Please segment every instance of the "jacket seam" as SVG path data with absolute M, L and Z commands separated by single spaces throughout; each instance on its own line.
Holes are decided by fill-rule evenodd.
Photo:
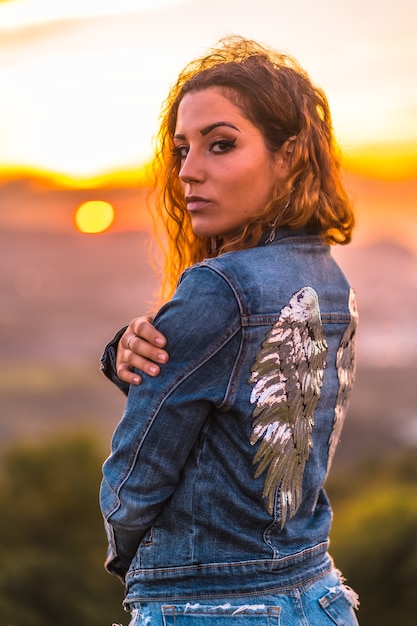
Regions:
M 298 552 L 283 557 L 268 559 L 258 559 L 239 561 L 209 563 L 157 568 L 148 568 L 130 570 L 126 578 L 131 578 L 140 575 L 146 576 L 147 572 L 151 573 L 152 575 L 183 571 L 185 572 L 206 570 L 237 569 L 258 565 L 276 567 L 277 565 L 287 567 L 298 562 L 303 561 L 307 558 L 323 553 L 327 550 L 329 543 L 327 540 Z
M 121 503 L 119 494 L 136 466 L 138 456 L 148 434 L 158 415 L 163 408 L 164 404 L 176 389 L 180 385 L 189 377 L 193 374 L 205 364 L 226 346 L 241 329 L 237 328 L 229 335 L 225 335 L 227 338 L 214 350 L 208 351 L 205 357 L 198 359 L 194 366 L 181 371 L 181 375 L 177 377 L 170 387 L 169 391 L 165 391 L 163 396 L 159 401 L 155 401 L 155 407 L 153 412 L 149 413 L 146 423 L 143 427 L 139 440 L 131 459 L 131 463 L 127 466 L 125 475 L 121 479 L 117 488 L 114 492 L 118 502 L 116 507 L 107 515 L 108 520 L 120 507 Z M 223 405 L 226 399 L 227 389 L 230 384 L 230 377 L 229 377 L 223 401 L 217 408 Z M 124 528 L 129 529 L 126 525 Z M 135 529 L 135 525 L 131 529 Z

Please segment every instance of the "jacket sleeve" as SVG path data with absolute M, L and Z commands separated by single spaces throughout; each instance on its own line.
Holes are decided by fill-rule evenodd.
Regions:
M 170 358 L 157 378 L 145 376 L 141 386 L 131 386 L 123 417 L 114 434 L 111 455 L 104 464 L 101 491 L 101 505 L 109 541 L 109 551 L 105 568 L 123 578 L 143 537 L 176 489 L 183 468 L 213 405 L 219 406 L 225 403 L 230 378 L 238 355 L 241 335 L 241 323 L 238 303 L 230 286 L 221 276 L 208 267 L 197 266 L 186 271 L 172 300 L 160 310 L 154 321 L 155 325 L 166 337 Z M 222 367 L 214 367 L 213 362 L 220 357 Z
M 110 342 L 106 346 L 100 361 L 100 368 L 104 375 L 112 382 L 127 396 L 129 389 L 129 384 L 118 378 L 116 371 L 116 356 L 118 344 L 127 327 L 126 326 L 119 330 Z

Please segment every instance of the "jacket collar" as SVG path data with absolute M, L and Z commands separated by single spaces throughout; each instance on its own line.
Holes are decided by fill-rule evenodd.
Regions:
M 259 247 L 279 244 L 284 240 L 293 239 L 308 238 L 310 241 L 315 240 L 322 243 L 325 243 L 324 238 L 313 231 L 315 230 L 307 226 L 299 229 L 292 229 L 287 227 L 283 227 L 277 230 L 271 242 L 270 239 L 270 231 L 265 231 L 262 235 L 257 245 Z

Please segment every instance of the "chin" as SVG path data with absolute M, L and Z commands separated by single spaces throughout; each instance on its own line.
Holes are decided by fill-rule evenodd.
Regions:
M 201 238 L 210 238 L 215 236 L 219 236 L 217 232 L 213 232 L 213 230 L 208 228 L 204 228 L 203 226 L 199 225 L 192 224 L 192 229 L 195 235 Z

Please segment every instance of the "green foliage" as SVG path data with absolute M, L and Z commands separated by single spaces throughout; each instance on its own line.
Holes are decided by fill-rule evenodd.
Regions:
M 109 626 L 113 622 L 127 623 L 128 617 L 121 607 L 124 590 L 119 581 L 105 572 L 103 566 L 106 548 L 106 540 L 98 502 L 98 494 L 103 456 L 97 446 L 97 439 L 83 433 L 68 439 L 50 440 L 39 446 L 26 444 L 12 447 L 0 460 L 0 626 L 44 626 L 49 623 L 64 626 Z M 361 626 L 407 626 L 415 622 L 417 607 L 415 584 L 417 577 L 417 455 L 412 450 L 396 458 L 373 460 L 362 466 L 332 476 L 326 487 L 335 509 L 335 518 L 331 539 L 331 552 L 350 585 L 358 592 L 361 598 L 359 617 Z
M 415 622 L 417 611 L 417 597 L 415 588 L 417 577 L 417 457 L 413 449 L 395 458 L 369 462 L 347 476 L 333 478 L 327 488 L 334 507 L 335 519 L 331 537 L 331 550 L 337 565 L 341 569 L 349 584 L 359 593 L 361 601 L 359 616 L 361 626 L 407 626 Z
M 44 626 L 49 623 L 64 626 L 104 626 L 114 621 L 125 622 L 127 615 L 122 609 L 123 587 L 118 580 L 107 574 L 103 569 L 106 547 L 106 540 L 98 502 L 98 492 L 101 475 L 102 456 L 97 449 L 93 437 L 81 434 L 70 439 L 48 442 L 41 446 L 20 445 L 9 450 L 2 460 L 0 479 L 0 618 L 2 626 Z

